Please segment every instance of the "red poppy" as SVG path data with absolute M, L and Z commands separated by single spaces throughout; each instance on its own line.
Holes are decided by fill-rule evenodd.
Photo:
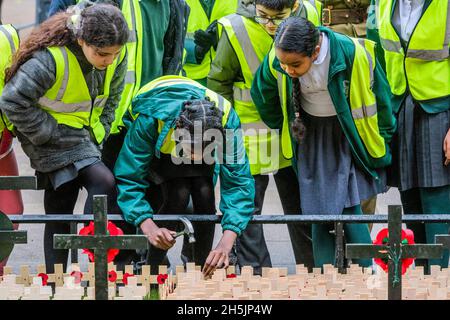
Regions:
M 39 277 L 43 278 L 42 279 L 42 285 L 45 286 L 48 284 L 48 280 L 49 276 L 47 274 L 43 273 L 39 273 L 38 276 Z
M 157 276 L 157 280 L 158 284 L 162 285 L 162 283 L 163 285 L 168 278 L 168 275 L 166 274 L 160 274 Z
M 75 278 L 75 282 L 76 284 L 80 283 L 82 278 L 83 278 L 83 273 L 79 271 L 72 271 L 70 275 L 71 276 Z
M 236 278 L 237 277 L 236 274 L 232 273 L 227 275 L 226 274 L 226 278 Z
M 389 245 L 389 232 L 387 228 L 383 228 L 377 235 L 376 238 L 373 242 L 373 244 L 378 245 Z M 409 229 L 403 230 L 402 228 L 401 233 L 401 237 L 402 241 L 401 241 L 403 245 L 410 245 L 415 244 L 414 239 L 414 233 Z M 388 259 L 386 258 L 383 259 L 379 258 L 375 258 L 374 260 L 376 264 L 380 266 L 385 272 L 388 272 Z M 403 258 L 402 261 L 402 275 L 404 274 L 410 265 L 414 262 L 415 258 Z
M 126 285 L 128 285 L 128 278 L 130 277 L 134 277 L 134 275 L 133 274 L 125 273 L 123 276 L 122 282 Z
M 113 223 L 109 221 L 107 226 L 108 234 L 112 236 L 116 236 L 124 234 L 122 230 L 119 228 Z M 95 234 L 95 230 L 94 223 L 90 222 L 88 226 L 85 227 L 80 230 L 79 235 L 85 236 L 89 235 L 93 235 Z M 107 253 L 107 262 L 109 263 L 115 260 L 113 259 L 118 255 L 119 251 L 118 249 L 109 249 Z M 90 262 L 94 262 L 94 254 L 92 250 L 87 249 L 83 249 L 82 253 L 87 254 L 90 261 Z
M 115 282 L 117 279 L 117 273 L 113 270 L 112 270 L 108 272 L 108 281 L 113 282 Z

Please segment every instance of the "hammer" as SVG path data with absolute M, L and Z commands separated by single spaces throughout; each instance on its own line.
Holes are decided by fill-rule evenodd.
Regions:
M 184 225 L 184 230 L 176 234 L 175 237 L 176 238 L 182 235 L 188 235 L 189 239 L 188 238 L 189 243 L 193 243 L 196 241 L 194 235 L 194 229 L 192 223 L 185 217 L 180 217 L 179 219 Z

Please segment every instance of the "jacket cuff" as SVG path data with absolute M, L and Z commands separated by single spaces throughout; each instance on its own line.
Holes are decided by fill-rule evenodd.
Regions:
M 228 230 L 235 232 L 238 236 L 240 236 L 243 230 L 242 230 L 236 226 L 231 224 L 226 224 L 222 225 L 222 227 L 223 231 Z
M 135 219 L 134 224 L 138 229 L 140 225 L 144 220 L 148 219 L 152 219 L 153 218 L 153 214 L 146 214 L 142 215 Z

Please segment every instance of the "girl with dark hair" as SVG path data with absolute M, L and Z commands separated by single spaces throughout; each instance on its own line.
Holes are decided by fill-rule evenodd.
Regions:
M 168 224 L 163 227 L 156 225 L 152 218 L 154 212 L 161 214 L 181 214 L 186 212 L 190 196 L 192 198 L 194 214 L 215 214 L 214 170 L 217 163 L 219 171 L 221 196 L 220 209 L 223 214 L 222 223 L 223 235 L 215 249 L 211 251 L 213 243 L 215 225 L 206 223 L 193 223 L 195 232 L 194 263 L 204 265 L 204 274 L 209 275 L 218 267 L 227 267 L 229 263 L 229 254 L 237 237 L 246 227 L 253 214 L 255 189 L 243 143 L 239 119 L 228 101 L 212 91 L 207 89 L 194 80 L 178 76 L 167 76 L 155 80 L 144 86 L 133 101 L 133 111 L 138 114 L 130 125 L 114 170 L 118 185 L 118 202 L 126 221 L 141 229 L 152 245 L 149 264 L 157 266 L 164 260 L 167 250 L 175 244 L 175 224 Z M 156 207 L 147 200 L 146 193 L 155 191 L 149 189 L 150 183 L 160 185 L 162 194 Z
M 41 24 L 20 46 L 10 68 L 6 70 L 5 79 L 6 83 L 0 101 L 0 107 L 13 126 L 13 132 L 17 136 L 37 175 L 39 187 L 45 189 L 44 206 L 47 214 L 72 214 L 80 188 L 85 187 L 89 193 L 83 212 L 92 214 L 92 198 L 94 194 L 108 194 L 112 200 L 115 195 L 115 185 L 113 173 L 100 161 L 102 144 L 108 136 L 116 107 L 122 91 L 126 69 L 125 53 L 122 49 L 128 38 L 128 28 L 120 10 L 111 5 L 101 4 L 81 8 L 75 6 L 71 11 L 58 14 Z M 45 225 L 44 240 L 44 248 L 47 272 L 53 272 L 54 263 L 67 263 L 67 250 L 53 250 L 53 233 L 69 233 L 69 226 L 61 223 L 49 223 Z M 115 203 L 111 200 L 108 207 L 114 211 Z
M 292 151 L 298 175 L 302 214 L 362 214 L 360 205 L 362 201 L 386 190 L 384 168 L 392 161 L 388 144 L 395 128 L 395 120 L 392 113 L 388 86 L 385 76 L 375 58 L 374 43 L 363 39 L 353 39 L 325 28 L 318 28 L 303 18 L 292 17 L 281 24 L 275 38 L 275 47 L 262 64 L 253 82 L 252 97 L 263 120 L 269 127 L 282 129 L 282 146 L 287 149 L 292 136 Z M 331 226 L 324 224 L 315 224 L 312 229 L 314 259 L 317 266 L 335 263 L 335 252 L 334 239 L 330 232 Z M 346 240 L 351 243 L 371 243 L 370 233 L 366 224 L 346 224 L 345 229 Z M 367 266 L 371 264 L 371 260 L 361 260 L 360 264 Z

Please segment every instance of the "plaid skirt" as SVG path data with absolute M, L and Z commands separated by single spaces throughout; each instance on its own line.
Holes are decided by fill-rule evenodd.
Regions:
M 438 187 L 450 185 L 450 166 L 444 166 L 445 156 L 443 149 L 443 145 L 444 139 L 450 127 L 450 110 L 432 114 L 427 113 L 408 95 L 405 100 L 399 111 L 398 118 L 398 129 L 392 140 L 392 151 L 393 159 L 392 164 L 388 169 L 388 185 L 398 187 L 401 192 L 413 188 L 421 188 Z

